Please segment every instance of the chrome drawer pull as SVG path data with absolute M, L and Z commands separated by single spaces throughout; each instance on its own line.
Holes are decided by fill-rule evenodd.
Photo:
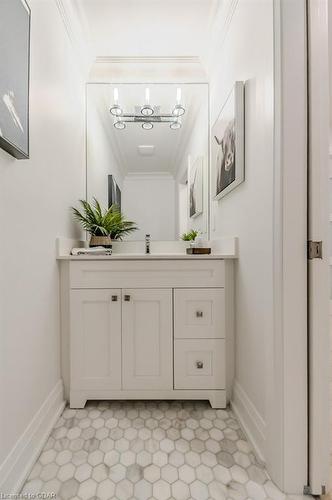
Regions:
M 111 299 L 113 303 L 114 302 L 117 302 L 118 300 L 118 296 L 116 295 L 112 295 Z
M 131 300 L 131 296 L 129 295 L 124 295 L 124 301 L 129 302 Z
M 203 317 L 203 312 L 201 311 L 196 311 L 196 317 Z
M 197 369 L 202 369 L 204 365 L 202 361 L 196 361 L 196 365 Z

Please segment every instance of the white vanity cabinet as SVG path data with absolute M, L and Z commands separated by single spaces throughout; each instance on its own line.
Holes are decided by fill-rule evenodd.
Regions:
M 66 395 L 72 408 L 82 408 L 88 399 L 208 399 L 213 407 L 225 407 L 229 399 L 233 375 L 233 261 L 214 257 L 152 258 L 137 259 L 112 256 L 107 258 L 82 257 L 63 259 L 61 265 L 62 370 Z

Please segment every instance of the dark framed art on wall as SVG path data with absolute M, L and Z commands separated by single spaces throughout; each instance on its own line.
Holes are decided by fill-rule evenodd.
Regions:
M 109 176 L 108 174 L 108 208 L 109 208 L 113 205 L 117 205 L 120 210 L 121 210 L 121 191 L 116 181 L 114 176 L 110 174 Z

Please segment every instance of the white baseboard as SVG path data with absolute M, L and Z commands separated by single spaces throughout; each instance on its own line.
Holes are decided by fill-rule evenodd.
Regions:
M 233 387 L 233 397 L 231 403 L 232 408 L 242 427 L 251 445 L 252 445 L 257 456 L 262 462 L 265 462 L 265 447 L 266 425 L 264 419 L 262 418 L 244 390 L 236 380 Z
M 5 460 L 0 466 L 0 493 L 7 494 L 15 494 L 19 493 L 34 464 L 38 457 L 57 419 L 62 412 L 65 405 L 63 397 L 63 383 L 60 379 L 52 391 L 37 412 Z

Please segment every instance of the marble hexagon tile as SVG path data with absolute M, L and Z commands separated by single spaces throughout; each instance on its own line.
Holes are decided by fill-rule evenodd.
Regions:
M 126 401 L 122 402 L 110 402 L 88 403 L 83 410 L 64 410 L 21 492 L 34 494 L 44 492 L 56 494 L 57 500 L 180 500 L 269 499 L 276 500 L 305 498 L 301 497 L 287 497 L 279 491 L 269 478 L 262 464 L 257 460 L 231 410 L 213 410 L 207 402 Z

